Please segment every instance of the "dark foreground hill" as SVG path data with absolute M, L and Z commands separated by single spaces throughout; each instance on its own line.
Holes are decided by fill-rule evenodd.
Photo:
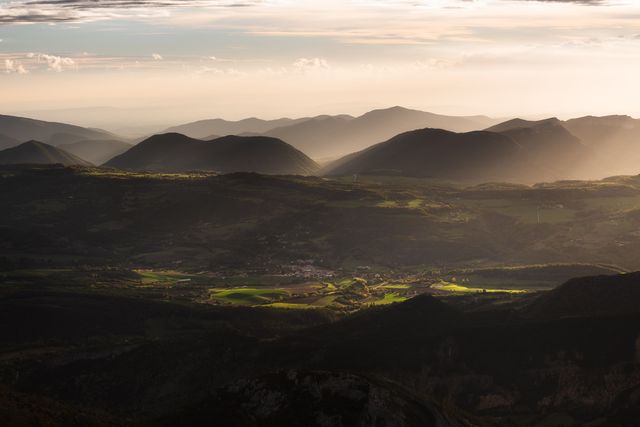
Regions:
M 317 165 L 304 154 L 278 139 L 266 137 L 250 137 L 228 136 L 209 141 L 196 140 L 177 133 L 170 133 L 151 137 L 124 153 L 107 162 L 105 166 L 128 170 L 171 171 L 210 170 L 224 173 L 237 172 L 255 172 L 267 174 L 286 174 L 309 175 L 317 169 Z
M 346 157 L 327 166 L 323 173 L 330 175 L 361 174 L 394 175 L 480 182 L 484 181 L 507 180 L 520 181 L 518 176 L 526 164 L 526 156 L 523 148 L 508 137 L 497 133 L 480 131 L 460 134 L 439 129 L 421 129 L 400 134 L 387 141 Z
M 36 141 L 29 141 L 15 147 L 9 148 L 0 152 L 0 164 L 61 164 L 66 166 L 77 165 L 89 166 L 91 163 L 56 147 Z
M 522 315 L 521 310 L 500 304 L 482 311 L 457 311 L 427 295 L 387 307 L 365 310 L 337 321 L 315 310 L 282 310 L 220 306 L 167 301 L 162 293 L 118 289 L 84 290 L 76 286 L 58 289 L 50 284 L 26 289 L 6 286 L 0 297 L 1 330 L 5 339 L 0 346 L 0 414 L 11 414 L 13 421 L 33 420 L 35 414 L 49 426 L 68 425 L 72 412 L 89 425 L 280 426 L 316 425 L 355 426 L 383 425 L 396 426 L 577 426 L 592 425 L 632 427 L 640 414 L 639 316 L 635 314 L 571 317 L 563 310 L 546 319 L 532 319 Z
M 132 147 L 130 144 L 117 140 L 83 140 L 73 143 L 60 145 L 59 148 L 65 151 L 88 161 L 96 165 L 101 165 L 114 157 L 123 153 Z
M 219 427 L 276 426 L 298 426 L 321 427 L 329 425 L 337 427 L 367 426 L 422 427 L 452 427 L 460 425 L 451 421 L 432 405 L 427 404 L 424 400 L 393 383 L 354 374 L 322 371 L 289 371 L 266 374 L 258 378 L 240 380 L 213 392 L 209 397 L 183 410 L 176 415 L 158 421 L 160 426 L 186 425 L 191 426 L 209 426 L 214 419 Z
M 608 276 L 597 276 L 572 279 L 559 287 L 542 296 L 529 307 L 528 314 L 539 318 L 570 317 L 589 317 L 608 316 L 640 313 L 640 272 Z

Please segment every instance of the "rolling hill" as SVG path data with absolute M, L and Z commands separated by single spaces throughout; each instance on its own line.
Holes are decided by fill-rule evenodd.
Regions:
M 462 132 L 482 129 L 494 124 L 497 120 L 482 116 L 449 116 L 414 110 L 397 106 L 391 108 L 374 110 L 357 117 L 344 114 L 340 115 L 323 115 L 294 119 L 264 120 L 253 118 L 236 121 L 228 121 L 220 119 L 204 120 L 173 127 L 166 130 L 165 133 L 180 133 L 193 138 L 208 139 L 210 135 L 270 136 L 285 141 L 315 159 L 335 158 L 354 151 L 360 150 L 405 131 L 428 127 L 440 128 L 458 132 Z
M 592 151 L 593 155 L 589 162 L 585 165 L 585 175 L 594 178 L 600 178 L 611 175 L 630 174 L 638 174 L 640 170 L 638 166 L 640 162 L 640 120 L 625 116 L 607 116 L 601 117 L 588 116 L 569 120 L 563 124 L 569 131 L 581 139 L 586 146 Z
M 577 278 L 572 279 L 555 289 L 543 295 L 528 307 L 526 313 L 531 316 L 539 318 L 578 317 L 593 317 L 632 314 L 640 314 L 640 272 L 626 274 L 603 276 L 596 276 Z
M 344 155 L 348 153 L 364 149 L 369 146 L 392 137 L 402 132 L 429 127 L 443 129 L 458 132 L 464 132 L 482 129 L 496 122 L 495 120 L 482 116 L 457 117 L 440 115 L 396 106 L 391 108 L 374 110 L 355 118 L 348 116 L 322 116 L 295 124 L 270 130 L 266 135 L 282 139 L 316 159 L 335 157 Z
M 114 139 L 114 135 L 106 131 L 61 123 L 36 120 L 28 118 L 4 115 L 0 115 L 0 133 L 8 137 L 21 141 L 35 140 L 44 142 L 55 146 L 87 139 Z
M 364 174 L 395 175 L 475 182 L 497 180 L 523 180 L 519 173 L 527 163 L 524 149 L 507 136 L 492 132 L 478 131 L 466 133 L 456 133 L 440 129 L 429 128 L 402 133 L 384 142 L 357 153 L 352 154 L 327 166 L 322 172 L 327 175 Z
M 53 146 L 36 141 L 29 141 L 14 147 L 0 151 L 0 164 L 61 164 L 66 166 L 75 165 L 81 165 L 88 166 L 92 164 L 72 154 Z
M 530 121 L 519 119 L 511 120 L 486 129 L 488 131 L 500 133 L 511 138 L 527 151 L 530 161 L 535 164 L 545 173 L 544 178 L 548 180 L 574 178 L 574 173 L 580 169 L 590 153 L 589 149 L 582 143 L 580 139 L 568 131 L 557 117 L 538 121 Z
M 563 126 L 573 134 L 580 138 L 586 145 L 594 147 L 600 145 L 604 145 L 616 141 L 625 141 L 630 142 L 633 140 L 637 141 L 640 134 L 640 121 L 629 116 L 618 115 L 600 117 L 592 116 L 587 116 L 568 120 L 563 122 Z
M 83 140 L 73 143 L 60 145 L 59 148 L 67 152 L 87 160 L 96 165 L 101 165 L 114 157 L 123 153 L 133 147 L 129 144 L 118 140 Z
M 176 133 L 169 133 L 151 137 L 118 156 L 107 162 L 105 166 L 129 170 L 174 171 L 201 170 L 210 170 L 224 173 L 237 172 L 254 172 L 268 174 L 289 174 L 308 175 L 315 172 L 317 165 L 305 155 L 284 142 L 275 138 L 228 136 L 209 141 L 198 140 Z
M 285 118 L 273 120 L 264 120 L 256 118 L 248 118 L 243 120 L 233 121 L 229 121 L 222 119 L 214 119 L 202 120 L 168 128 L 162 133 L 179 133 L 193 138 L 204 139 L 208 139 L 212 135 L 236 135 L 249 132 L 252 133 L 263 133 L 278 127 L 292 125 L 308 119 L 304 118 L 300 119 L 293 119 Z

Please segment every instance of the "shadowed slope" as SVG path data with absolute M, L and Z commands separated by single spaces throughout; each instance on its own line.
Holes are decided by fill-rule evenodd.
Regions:
M 399 386 L 387 381 L 352 374 L 321 371 L 290 371 L 265 375 L 257 378 L 238 381 L 213 393 L 206 399 L 170 418 L 158 421 L 160 425 L 210 426 L 214 422 L 221 427 L 276 426 L 326 426 L 345 427 L 349 426 L 440 427 L 450 427 L 458 424 L 449 422 L 438 410 Z
M 90 166 L 90 163 L 76 156 L 58 148 L 36 141 L 30 141 L 11 148 L 0 151 L 0 164 L 61 164 L 66 166 L 75 165 L 79 165 Z
M 542 296 L 532 304 L 526 311 L 528 315 L 542 318 L 565 317 L 587 317 L 631 314 L 640 313 L 640 272 L 608 276 L 596 276 L 571 279 L 559 287 Z
M 269 174 L 292 174 L 307 175 L 313 173 L 318 166 L 304 154 L 278 139 L 265 137 L 249 137 L 229 136 L 220 138 L 207 142 L 190 138 L 180 134 L 170 133 L 161 135 L 155 135 L 106 163 L 105 166 L 134 170 L 171 171 L 210 170 L 226 173 L 235 172 L 253 172 Z
M 511 120 L 489 128 L 487 131 L 498 132 L 511 138 L 524 148 L 528 153 L 529 159 L 538 166 L 541 172 L 540 177 L 549 180 L 574 178 L 573 173 L 582 166 L 589 153 L 588 148 L 581 142 L 579 138 L 570 133 L 556 117 L 538 121 L 528 121 L 520 119 Z
M 330 175 L 359 174 L 384 174 L 470 181 L 505 180 L 518 178 L 515 173 L 524 163 L 523 149 L 510 138 L 496 133 L 479 131 L 460 134 L 439 129 L 422 129 L 401 134 L 387 141 L 350 156 L 327 167 L 324 172 Z

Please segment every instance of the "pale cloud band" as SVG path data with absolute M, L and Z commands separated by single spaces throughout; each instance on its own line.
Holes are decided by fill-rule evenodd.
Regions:
M 258 1 L 243 0 L 232 2 L 221 0 L 108 0 L 101 1 L 89 0 L 26 0 L 24 1 L 16 1 L 0 2 L 0 23 L 9 24 L 77 22 L 136 17 L 141 18 L 147 18 L 155 16 L 160 11 L 181 8 L 208 7 L 223 8 L 242 7 L 254 5 Z
M 149 18 L 178 9 L 195 8 L 241 8 L 255 6 L 278 6 L 286 2 L 270 0 L 159 0 L 106 0 L 100 1 L 90 0 L 11 0 L 3 2 L 0 0 L 0 24 L 53 23 L 93 21 L 123 18 Z M 389 4 L 401 4 L 409 7 L 437 5 L 441 4 L 445 7 L 460 7 L 466 3 L 475 3 L 482 0 L 425 0 L 413 2 L 390 1 Z M 609 4 L 609 0 L 497 0 L 507 2 L 524 2 L 565 3 L 597 6 Z M 382 2 L 368 1 L 346 1 L 365 7 L 372 7 L 379 6 Z

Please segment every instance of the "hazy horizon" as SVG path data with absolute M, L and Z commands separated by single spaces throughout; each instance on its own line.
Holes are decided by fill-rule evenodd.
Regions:
M 632 101 L 640 95 L 640 89 L 632 83 L 640 71 L 640 25 L 637 19 L 639 8 L 629 1 L 564 1 L 488 0 L 297 2 L 282 0 L 225 2 L 221 1 L 155 1 L 94 3 L 84 0 L 61 2 L 0 0 L 0 82 L 3 92 L 0 111 L 9 114 L 41 112 L 64 121 L 85 125 L 130 128 L 147 128 L 216 117 L 234 120 L 253 116 L 265 118 L 309 116 L 319 114 L 361 114 L 369 110 L 397 105 L 448 115 L 488 115 L 494 117 L 530 117 L 626 114 L 640 117 L 640 108 Z M 77 110 L 109 107 L 100 114 Z M 100 117 L 102 123 L 95 123 L 91 115 Z
M 626 115 L 637 118 L 625 112 L 616 112 L 598 115 L 588 111 L 560 114 L 550 113 L 526 114 L 513 114 L 506 116 L 498 116 L 488 115 L 481 112 L 465 114 L 450 114 L 436 108 L 424 108 L 402 105 L 384 105 L 350 111 L 324 111 L 285 115 L 273 114 L 257 115 L 259 114 L 217 115 L 213 114 L 207 115 L 193 114 L 189 111 L 173 112 L 162 115 L 163 109 L 123 108 L 104 106 L 93 106 L 63 109 L 1 111 L 0 114 L 21 117 L 38 120 L 63 123 L 90 128 L 97 128 L 109 131 L 124 137 L 139 137 L 164 131 L 171 127 L 211 119 L 220 119 L 232 122 L 252 118 L 266 120 L 289 119 L 296 119 L 326 115 L 334 116 L 347 115 L 358 117 L 374 110 L 382 110 L 398 107 L 448 116 L 457 117 L 485 116 L 500 121 L 505 121 L 515 118 L 535 121 L 555 117 L 561 120 L 567 120 L 580 117 L 593 116 Z

